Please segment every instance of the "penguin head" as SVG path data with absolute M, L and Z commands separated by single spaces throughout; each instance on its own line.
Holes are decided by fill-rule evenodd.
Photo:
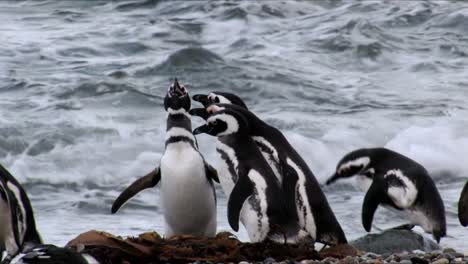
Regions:
M 341 178 L 348 178 L 352 177 L 356 175 L 363 174 L 368 177 L 372 178 L 374 171 L 370 166 L 371 160 L 368 149 L 361 149 L 354 151 L 347 154 L 341 159 L 337 165 L 335 173 L 326 181 L 327 186 L 332 183 Z
M 173 83 L 169 88 L 167 93 L 164 99 L 164 104 L 165 110 L 171 113 L 179 113 L 188 112 L 190 108 L 191 104 L 190 98 L 186 89 L 185 86 L 179 84 L 179 83 L 176 77 Z
M 194 135 L 205 133 L 215 136 L 219 137 L 237 134 L 246 134 L 248 130 L 248 123 L 244 116 L 236 111 L 230 110 L 222 110 L 214 113 L 206 119 L 206 124 L 196 128 L 193 132 Z
M 193 96 L 193 100 L 197 101 L 201 103 L 202 103 L 205 108 L 213 104 L 221 103 L 222 104 L 230 104 L 237 105 L 246 109 L 248 109 L 246 105 L 241 98 L 234 94 L 222 92 L 212 92 L 207 95 L 199 94 Z

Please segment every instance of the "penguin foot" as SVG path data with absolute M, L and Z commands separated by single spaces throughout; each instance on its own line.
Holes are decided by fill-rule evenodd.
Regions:
M 391 230 L 409 230 L 409 231 L 413 229 L 416 226 L 413 224 L 404 224 L 399 226 L 398 226 L 388 229 Z

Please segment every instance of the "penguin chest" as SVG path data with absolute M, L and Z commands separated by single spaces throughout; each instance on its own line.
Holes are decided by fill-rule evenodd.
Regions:
M 231 192 L 234 186 L 238 179 L 237 171 L 238 165 L 238 161 L 235 152 L 232 148 L 218 140 L 217 143 L 216 148 L 219 155 L 220 159 L 218 163 L 218 175 L 223 191 L 228 198 Z
M 268 213 L 267 190 L 267 185 L 265 179 L 258 172 L 254 170 L 249 170 L 248 176 L 254 184 L 254 191 L 253 193 L 244 204 L 241 210 L 240 219 L 246 229 L 250 239 L 252 242 L 256 242 L 263 241 L 268 235 L 270 231 L 270 221 Z
M 294 161 L 287 157 L 286 161 L 289 166 L 297 173 L 298 178 L 295 190 L 296 194 L 295 202 L 298 215 L 299 219 L 299 224 L 302 228 L 306 230 L 314 240 L 316 239 L 317 229 L 314 216 L 312 211 L 306 186 L 307 178 L 303 171 Z
M 182 142 L 169 144 L 161 160 L 161 187 L 160 189 L 165 218 L 169 225 L 177 226 L 184 225 L 188 222 L 193 223 L 193 225 L 202 224 L 214 217 L 216 213 L 215 196 L 213 187 L 207 179 L 205 171 L 204 162 L 199 152 L 192 148 L 190 144 Z
M 279 163 L 279 158 L 278 151 L 274 148 L 272 144 L 264 138 L 263 137 L 255 136 L 253 138 L 255 142 L 260 150 L 264 158 L 274 173 L 274 174 L 279 182 L 280 186 L 281 186 L 283 179 L 283 177 L 281 173 L 281 169 Z
M 419 225 L 424 231 L 428 233 L 432 233 L 434 226 L 432 222 L 423 211 L 417 208 L 413 208 L 411 209 L 405 210 L 407 217 L 410 221 L 412 224 Z
M 404 175 L 402 171 L 398 169 L 394 169 L 387 172 L 384 176 L 384 180 L 386 181 L 387 189 L 387 194 L 392 201 L 397 206 L 402 209 L 407 209 L 412 207 L 417 198 L 418 191 L 415 185 L 408 177 Z
M 11 220 L 10 209 L 6 200 L 0 199 L 0 249 L 5 249 L 9 255 L 14 255 L 19 249 L 15 241 L 12 226 Z

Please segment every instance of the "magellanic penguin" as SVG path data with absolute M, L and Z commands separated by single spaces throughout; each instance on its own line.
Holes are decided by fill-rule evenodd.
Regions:
M 249 134 L 255 142 L 274 172 L 279 181 L 284 192 L 287 196 L 288 207 L 296 208 L 296 213 L 299 219 L 299 223 L 302 230 L 297 237 L 303 237 L 308 236 L 317 241 L 329 245 L 333 245 L 347 243 L 346 237 L 314 175 L 305 162 L 280 131 L 274 127 L 269 125 L 260 119 L 254 114 L 242 106 L 246 104 L 215 104 L 217 101 L 212 92 L 210 95 L 198 95 L 194 96 L 194 100 L 199 100 L 205 107 L 209 106 L 210 112 L 214 112 L 226 109 L 232 109 L 243 114 L 248 120 L 251 127 Z M 201 109 L 191 109 L 193 114 L 206 118 L 211 114 Z M 232 102 L 238 102 L 238 97 L 230 94 L 224 93 L 223 97 Z
M 192 133 L 191 118 L 189 111 L 191 104 L 187 89 L 175 80 L 169 89 L 164 100 L 164 105 L 168 114 L 165 143 L 165 151 L 160 162 L 160 167 L 134 182 L 117 198 L 112 207 L 112 213 L 116 212 L 126 201 L 143 189 L 153 187 L 161 181 L 160 189 L 165 221 L 165 235 L 169 237 L 175 235 L 215 236 L 216 230 L 216 199 L 213 180 L 218 182 L 217 173 L 204 159 L 198 149 L 195 137 Z
M 217 150 L 224 162 L 232 178 L 231 183 L 233 184 L 232 191 L 228 190 L 228 220 L 233 230 L 238 231 L 239 225 L 239 219 L 243 224 L 252 242 L 259 242 L 267 239 L 279 242 L 287 242 L 289 234 L 295 234 L 298 228 L 296 219 L 290 214 L 291 210 L 285 206 L 282 191 L 273 172 L 265 160 L 254 142 L 249 135 L 249 125 L 246 119 L 240 114 L 234 111 L 225 110 L 211 116 L 206 120 L 206 124 L 201 126 L 194 130 L 194 134 L 206 133 L 218 137 Z
M 19 183 L 4 167 L 0 165 L 0 251 L 2 254 L 5 250 L 7 254 L 2 263 L 9 263 L 17 254 L 34 246 L 42 243 L 41 237 L 37 231 L 32 207 L 29 199 L 25 191 Z
M 359 149 L 345 155 L 337 165 L 335 174 L 326 181 L 328 185 L 341 178 L 349 178 L 358 175 L 363 175 L 372 181 L 364 199 L 362 210 L 362 223 L 367 233 L 371 230 L 374 214 L 379 204 L 385 205 L 403 211 L 407 216 L 412 225 L 420 225 L 426 233 L 431 233 L 437 242 L 446 235 L 446 222 L 444 204 L 434 182 L 424 167 L 416 162 L 396 152 L 383 148 L 369 148 L 365 149 Z
M 81 254 L 70 248 L 64 247 L 58 247 L 54 245 L 38 245 L 25 252 L 13 260 L 11 264 L 100 264 L 95 258 L 88 254 Z
M 468 182 L 467 182 L 464 187 L 461 194 L 458 206 L 458 214 L 460 222 L 464 227 L 468 226 Z

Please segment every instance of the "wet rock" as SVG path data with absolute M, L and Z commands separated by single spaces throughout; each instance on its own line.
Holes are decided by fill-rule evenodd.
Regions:
M 361 251 L 377 253 L 377 254 L 390 253 L 419 250 L 426 251 L 433 251 L 441 248 L 436 243 L 415 232 L 407 230 L 388 230 L 378 234 L 369 234 L 354 241 L 351 241 L 350 244 Z

